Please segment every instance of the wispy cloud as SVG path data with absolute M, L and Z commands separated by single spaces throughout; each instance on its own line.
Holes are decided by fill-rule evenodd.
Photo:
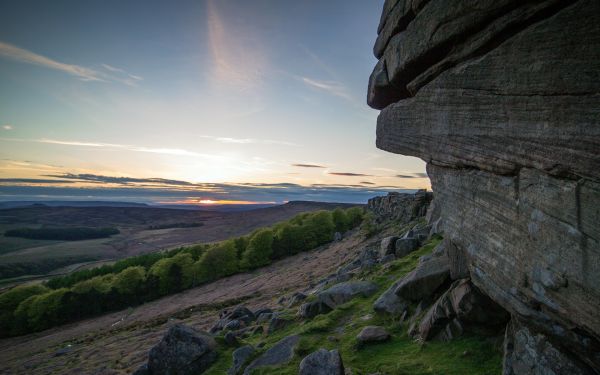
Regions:
M 45 67 L 51 69 L 58 70 L 76 77 L 83 81 L 115 81 L 130 85 L 134 84 L 132 77 L 125 78 L 119 77 L 113 74 L 108 74 L 98 70 L 74 64 L 64 63 L 22 48 L 0 41 L 0 55 L 13 60 L 34 65 Z M 120 70 L 111 66 L 112 70 L 108 68 L 108 65 L 103 65 L 104 68 L 114 73 Z M 128 74 L 124 70 L 123 73 Z
M 215 155 L 205 154 L 178 148 L 157 148 L 123 144 L 105 143 L 81 141 L 62 140 L 50 139 L 30 139 L 8 138 L 0 138 L 2 141 L 25 142 L 30 142 L 48 144 L 52 144 L 70 146 L 75 146 L 95 148 L 120 149 L 135 152 L 140 152 L 162 154 L 180 156 L 185 156 L 207 158 L 212 159 L 217 158 Z
M 309 168 L 327 168 L 326 166 L 314 164 L 306 164 L 298 163 L 296 164 L 295 164 L 290 165 L 294 167 Z
M 295 146 L 299 146 L 296 144 L 291 142 L 276 140 L 265 139 L 247 138 L 218 137 L 216 136 L 201 135 L 200 138 L 204 138 L 209 139 L 223 143 L 240 144 L 271 144 L 276 145 Z
M 348 92 L 345 86 L 340 83 L 336 81 L 324 80 L 319 80 L 306 77 L 299 77 L 300 80 L 305 84 L 311 87 L 325 92 L 335 96 L 343 98 L 347 100 L 353 100 L 352 96 Z
M 122 177 L 108 176 L 93 174 L 83 174 L 63 173 L 65 174 L 49 175 L 45 175 L 45 177 L 51 177 L 69 180 L 86 181 L 121 184 L 140 183 L 144 183 L 162 185 L 190 186 L 195 185 L 187 181 L 157 178 L 144 178 Z
M 342 176 L 357 177 L 374 177 L 371 175 L 358 173 L 346 172 L 329 172 L 330 175 Z
M 266 66 L 266 61 L 264 51 L 259 39 L 247 28 L 239 28 L 240 24 L 227 23 L 219 10 L 220 1 L 208 0 L 207 5 L 207 19 L 209 42 L 214 68 L 214 76 L 219 83 L 232 85 L 243 90 L 252 88 L 261 82 Z
M 429 176 L 425 173 L 411 173 L 409 174 L 398 174 L 393 177 L 408 179 L 417 178 L 426 178 Z
M 367 181 L 361 181 L 360 184 L 369 185 L 376 185 L 375 183 Z
M 4 125 L 3 124 L 2 129 L 9 131 L 9 130 L 13 130 L 13 126 L 9 125 Z

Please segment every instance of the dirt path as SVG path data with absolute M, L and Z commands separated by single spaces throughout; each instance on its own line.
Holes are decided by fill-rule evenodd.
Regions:
M 364 247 L 376 242 L 376 237 L 366 242 L 360 235 L 354 234 L 341 241 L 319 249 L 287 258 L 251 273 L 239 274 L 131 309 L 105 315 L 34 334 L 0 341 L 0 374 L 128 374 L 146 359 L 148 349 L 157 342 L 171 324 L 182 321 L 199 328 L 207 329 L 216 321 L 219 305 L 241 302 L 252 308 L 277 306 L 276 302 L 279 297 L 304 288 L 336 270 L 340 265 L 350 260 Z M 59 356 L 61 348 L 68 353 Z

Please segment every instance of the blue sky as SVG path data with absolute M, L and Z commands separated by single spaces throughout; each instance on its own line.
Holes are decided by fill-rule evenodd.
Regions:
M 382 152 L 375 147 L 375 127 L 377 112 L 366 106 L 367 79 L 376 61 L 371 52 L 383 1 L 346 0 L 334 1 L 230 0 L 168 1 L 6 1 L 0 4 L 0 188 L 0 200 L 14 199 L 15 193 L 57 196 L 56 189 L 72 189 L 73 183 L 95 197 L 100 189 L 143 188 L 134 183 L 105 182 L 114 176 L 142 179 L 159 178 L 194 183 L 189 199 L 202 199 L 204 183 L 224 186 L 290 184 L 311 193 L 315 188 L 369 192 L 381 190 L 429 187 L 422 160 Z M 103 176 L 102 181 L 72 178 L 85 175 Z M 278 195 L 260 201 L 288 200 Z M 236 199 L 244 200 L 243 194 L 236 191 Z M 59 180 L 67 174 L 70 183 Z M 257 200 L 249 191 L 247 200 Z

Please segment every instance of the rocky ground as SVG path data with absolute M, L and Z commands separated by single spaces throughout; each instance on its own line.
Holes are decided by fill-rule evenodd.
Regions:
M 0 372 L 8 374 L 20 374 L 25 372 L 29 374 L 113 374 L 130 372 L 143 362 L 150 347 L 158 342 L 168 327 L 177 322 L 183 322 L 199 328 L 210 328 L 222 308 L 243 302 L 251 308 L 276 305 L 276 301 L 282 296 L 304 288 L 336 270 L 342 264 L 349 261 L 364 247 L 377 242 L 377 237 L 366 239 L 358 233 L 348 233 L 341 241 L 309 252 L 290 257 L 251 273 L 238 274 L 198 288 L 193 289 L 130 309 L 67 325 L 39 333 L 0 341 Z

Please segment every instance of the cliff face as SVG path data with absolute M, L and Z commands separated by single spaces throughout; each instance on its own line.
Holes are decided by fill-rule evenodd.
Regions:
M 512 314 L 513 320 L 507 332 L 505 374 L 548 373 L 600 373 L 600 2 L 596 0 L 562 1 L 483 0 L 461 1 L 423 0 L 386 0 L 374 52 L 379 59 L 369 81 L 368 103 L 374 108 L 382 109 L 377 122 L 377 147 L 391 152 L 420 157 L 427 162 L 436 204 L 441 210 L 442 224 L 451 258 L 461 277 L 469 276 L 478 287 Z

